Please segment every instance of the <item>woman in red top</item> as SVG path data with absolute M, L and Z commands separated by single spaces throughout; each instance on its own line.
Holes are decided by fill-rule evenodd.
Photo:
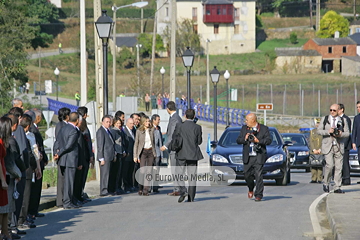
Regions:
M 6 180 L 6 173 L 4 160 L 6 153 L 6 149 L 8 146 L 8 139 L 10 138 L 11 134 L 11 121 L 2 117 L 1 116 L 0 121 L 0 180 L 1 184 L 0 189 L 0 220 L 1 230 L 0 239 L 11 239 L 11 238 L 8 232 L 8 212 L 5 210 L 7 209 L 6 205 L 8 205 L 8 197 L 7 190 L 8 186 Z

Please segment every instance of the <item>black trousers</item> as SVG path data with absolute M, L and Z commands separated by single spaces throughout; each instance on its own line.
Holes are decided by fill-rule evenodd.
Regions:
M 244 170 L 245 180 L 247 184 L 249 191 L 253 191 L 253 190 L 255 186 L 254 180 L 256 180 L 256 187 L 254 195 L 257 197 L 262 198 L 263 196 L 264 185 L 263 180 L 263 173 L 262 175 L 263 168 L 263 164 L 258 163 L 257 158 L 257 156 L 250 156 L 249 158 L 249 162 L 246 164 L 244 164 Z
M 151 102 L 145 102 L 146 111 L 149 111 L 150 103 Z
M 349 150 L 345 150 L 344 153 L 343 157 L 343 161 L 342 178 L 342 183 L 345 184 L 349 184 L 351 183 L 350 178 L 350 172 L 349 155 Z
M 139 190 L 145 192 L 143 193 L 148 193 L 151 183 L 145 176 L 149 176 L 149 174 L 152 174 L 152 168 L 154 160 L 154 156 L 152 150 L 153 149 L 143 149 L 141 154 L 140 157 L 140 170 L 139 181 L 140 181 L 138 185 L 139 185 Z
M 79 170 L 80 169 L 76 169 L 75 175 L 74 188 L 74 192 L 73 194 L 75 203 L 77 201 L 83 201 L 82 194 L 82 185 L 83 176 L 84 172 L 83 169 Z
M 38 212 L 39 205 L 41 196 L 42 185 L 43 177 L 39 178 L 41 179 L 36 179 L 35 177 L 35 182 L 32 182 L 29 205 L 28 214 L 32 215 L 36 215 Z M 43 175 L 43 168 L 42 170 L 41 169 Z
M 108 185 L 108 192 L 111 193 L 115 193 L 117 189 L 116 187 L 118 172 L 119 174 L 120 164 L 120 159 L 117 154 L 115 163 L 113 160 L 110 164 L 109 180 Z
M 187 166 L 187 173 L 189 185 L 188 189 L 187 191 L 185 185 L 184 181 L 178 181 L 178 182 L 180 189 L 180 193 L 182 194 L 186 192 L 188 192 L 188 201 L 190 202 L 194 201 L 195 196 L 196 192 L 196 178 L 198 161 L 196 160 L 183 160 L 179 159 L 178 161 L 177 159 L 177 164 L 176 168 L 177 168 L 176 172 L 177 176 L 179 174 L 185 175 L 185 169 Z
M 123 180 L 123 165 L 124 159 L 119 153 L 117 156 L 117 160 L 119 163 L 119 168 L 118 173 L 116 177 L 116 192 L 118 192 L 122 190 Z
M 65 167 L 64 182 L 63 201 L 63 206 L 66 207 L 70 207 L 73 203 L 74 205 L 74 184 L 75 180 L 76 168 L 74 167 Z
M 122 172 L 123 178 L 124 190 L 126 191 L 130 191 L 130 187 L 131 189 L 133 186 L 133 177 L 134 165 L 135 165 L 134 161 L 123 161 L 123 165 Z
M 103 165 L 102 166 L 100 161 L 100 195 L 104 195 L 109 193 L 108 189 L 109 179 L 110 171 L 111 161 L 105 161 L 105 164 Z
M 27 177 L 26 177 L 24 193 L 22 206 L 20 212 L 19 218 L 18 219 L 18 223 L 19 225 L 23 224 L 26 220 L 28 213 L 29 204 L 30 200 L 30 196 L 32 189 L 31 190 L 32 182 L 32 170 L 30 166 L 26 171 L 26 173 Z
M 17 191 L 18 191 L 20 195 L 19 195 L 18 199 L 15 200 L 15 204 L 16 208 L 15 213 L 16 221 L 18 221 L 22 207 L 24 196 L 25 187 L 26 183 L 26 178 L 24 177 L 22 177 L 20 181 L 16 184 Z M 22 175 L 24 176 L 26 175 L 24 171 Z
M 82 178 L 81 182 L 82 180 L 82 197 L 83 199 L 83 195 L 86 182 L 89 169 L 90 165 L 89 161 L 88 163 L 87 161 L 83 166 L 82 170 L 83 170 Z
M 57 176 L 57 193 L 56 206 L 59 207 L 63 206 L 63 199 L 64 185 L 64 181 L 65 167 L 61 167 L 59 164 L 57 168 L 58 169 Z

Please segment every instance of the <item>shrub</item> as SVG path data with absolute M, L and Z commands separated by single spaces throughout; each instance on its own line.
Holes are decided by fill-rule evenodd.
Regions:
M 290 41 L 292 44 L 296 44 L 298 41 L 297 34 L 295 32 L 291 32 L 290 37 Z

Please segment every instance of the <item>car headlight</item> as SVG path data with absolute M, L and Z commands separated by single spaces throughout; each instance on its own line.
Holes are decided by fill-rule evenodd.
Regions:
M 309 151 L 300 151 L 299 153 L 298 151 L 298 156 L 305 156 L 309 155 Z
M 212 155 L 212 161 L 217 162 L 225 163 L 229 163 L 229 162 L 226 158 L 221 155 L 217 154 L 213 154 L 215 155 Z
M 349 156 L 349 160 L 358 160 L 358 155 L 353 154 L 355 155 L 352 154 L 350 155 Z
M 266 162 L 269 163 L 279 162 L 283 161 L 284 158 L 282 154 L 278 154 L 274 155 L 269 158 L 268 158 Z

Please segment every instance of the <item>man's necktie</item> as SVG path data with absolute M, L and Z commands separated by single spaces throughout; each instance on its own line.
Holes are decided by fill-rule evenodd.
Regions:
M 336 128 L 335 122 L 336 120 L 336 118 L 333 118 L 332 128 Z

